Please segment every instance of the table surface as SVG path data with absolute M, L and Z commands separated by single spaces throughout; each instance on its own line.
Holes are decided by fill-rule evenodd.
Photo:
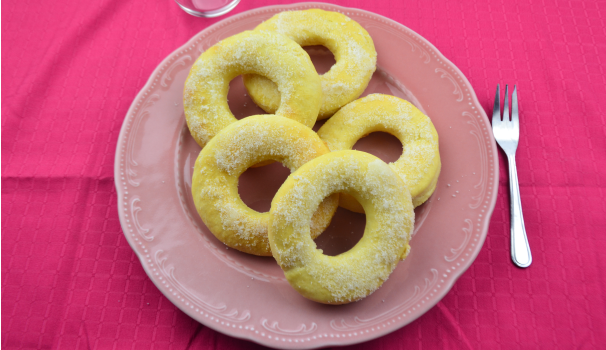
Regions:
M 247 349 L 264 347 L 215 332 L 188 317 L 167 300 L 146 275 L 121 231 L 113 173 L 115 150 L 120 129 L 130 104 L 158 64 L 195 34 L 222 19 L 200 19 L 186 14 L 172 1 L 25 2 L 4 2 L 2 16 L 2 217 L 2 348 L 74 348 Z M 500 151 L 500 177 L 499 194 L 487 238 L 478 257 L 442 301 L 415 322 L 386 336 L 348 348 L 370 349 L 439 348 L 596 348 L 606 343 L 606 259 L 602 252 L 606 247 L 606 109 L 603 103 L 606 55 L 606 5 L 597 1 L 515 1 L 492 0 L 480 2 L 334 0 L 334 4 L 368 10 L 393 19 L 427 38 L 465 74 L 489 116 L 497 83 L 519 86 L 521 140 L 516 154 L 525 221 L 534 260 L 530 269 L 517 269 L 509 259 L 509 199 L 505 155 Z M 262 6 L 287 3 L 283 1 L 243 0 L 230 15 Z

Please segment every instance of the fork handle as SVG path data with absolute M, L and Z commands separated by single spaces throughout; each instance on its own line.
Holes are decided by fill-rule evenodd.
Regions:
M 508 155 L 510 187 L 511 209 L 511 227 L 510 231 L 511 237 L 511 256 L 514 263 L 518 266 L 524 268 L 530 266 L 532 259 L 531 253 L 525 229 L 522 211 L 517 173 L 517 169 L 515 159 L 515 155 Z

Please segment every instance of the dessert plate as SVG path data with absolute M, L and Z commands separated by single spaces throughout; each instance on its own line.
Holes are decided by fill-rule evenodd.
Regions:
M 171 302 L 197 321 L 220 332 L 275 348 L 310 348 L 357 343 L 376 338 L 403 327 L 422 315 L 440 300 L 475 259 L 485 239 L 491 214 L 495 204 L 498 179 L 497 152 L 488 120 L 469 83 L 459 70 L 425 39 L 399 23 L 369 12 L 321 3 L 303 3 L 260 8 L 238 14 L 208 27 L 166 58 L 157 68 L 130 107 L 119 136 L 115 164 L 115 177 L 120 221 L 126 237 L 152 281 Z M 254 27 L 280 11 L 316 8 L 341 12 L 360 23 L 373 38 L 378 54 L 378 68 L 365 92 L 391 94 L 411 101 L 431 118 L 439 134 L 442 169 L 436 191 L 428 201 L 416 210 L 415 234 L 411 242 L 412 251 L 379 290 L 359 302 L 338 306 L 318 304 L 301 297 L 286 281 L 281 270 L 273 259 L 247 255 L 226 247 L 211 234 L 197 215 L 190 193 L 192 169 L 200 148 L 192 139 L 185 124 L 182 102 L 183 84 L 190 68 L 199 54 L 224 38 Z M 267 211 L 273 195 L 289 173 L 278 162 L 268 166 L 247 170 L 240 179 L 239 190 L 244 201 L 256 210 Z M 352 247 L 364 230 L 365 216 L 339 209 L 329 228 L 316 242 L 328 254 L 338 254 Z M 263 113 L 247 96 L 241 80 L 237 78 L 230 85 L 229 104 L 237 118 Z M 372 134 L 357 144 L 356 148 L 369 151 L 386 160 L 394 160 L 402 146 L 379 134 Z M 326 71 L 335 60 L 324 49 L 315 47 L 307 49 L 319 72 Z

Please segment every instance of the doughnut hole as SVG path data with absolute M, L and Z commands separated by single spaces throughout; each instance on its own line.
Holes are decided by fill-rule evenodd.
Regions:
M 280 187 L 291 173 L 289 169 L 279 162 L 274 162 L 268 165 L 262 165 L 268 162 L 263 162 L 249 168 L 240 175 L 238 183 L 238 192 L 243 202 L 252 209 L 259 212 L 268 212 L 271 206 L 271 202 Z
M 322 250 L 324 255 L 335 256 L 347 252 L 357 244 L 363 236 L 366 224 L 366 218 L 365 214 L 356 213 L 343 208 L 339 207 L 333 217 L 329 226 L 315 241 L 317 248 Z
M 315 124 L 312 129 L 313 130 L 317 133 L 320 128 L 328 121 L 328 119 L 324 119 L 322 120 L 317 120 Z
M 230 81 L 228 95 L 227 94 L 228 105 L 235 118 L 239 120 L 252 115 L 268 114 L 266 112 L 255 104 L 249 95 L 244 85 L 242 76 L 240 75 Z
M 357 141 L 352 149 L 369 153 L 379 158 L 385 162 L 389 163 L 397 161 L 403 153 L 403 146 L 400 140 L 391 134 L 384 132 L 373 132 Z
M 320 75 L 322 75 L 329 71 L 336 62 L 334 55 L 329 49 L 321 45 L 313 45 L 311 46 L 304 46 L 303 49 L 308 53 L 315 68 L 317 73 Z

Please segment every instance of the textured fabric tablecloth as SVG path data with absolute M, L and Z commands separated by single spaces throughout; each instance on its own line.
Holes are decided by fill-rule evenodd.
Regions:
M 262 346 L 220 334 L 194 321 L 170 303 L 150 281 L 124 237 L 118 219 L 113 169 L 118 134 L 130 104 L 158 64 L 196 33 L 225 17 L 204 20 L 187 15 L 171 0 L 152 1 L 102 0 L 89 2 L 24 0 L 3 3 L 2 20 L 2 321 L 2 348 L 248 349 Z M 497 83 L 517 84 L 520 90 L 521 138 L 517 156 L 524 216 L 535 263 L 528 269 L 515 268 L 509 259 L 509 203 L 506 161 L 501 151 L 499 195 L 486 241 L 479 256 L 440 303 L 413 323 L 386 336 L 350 348 L 366 349 L 497 348 L 599 348 L 606 344 L 606 150 L 606 110 L 604 100 L 606 49 L 606 3 L 602 1 L 391 1 L 347 0 L 334 3 L 378 13 L 405 25 L 429 40 L 466 75 L 489 116 Z M 231 14 L 283 1 L 243 0 Z

